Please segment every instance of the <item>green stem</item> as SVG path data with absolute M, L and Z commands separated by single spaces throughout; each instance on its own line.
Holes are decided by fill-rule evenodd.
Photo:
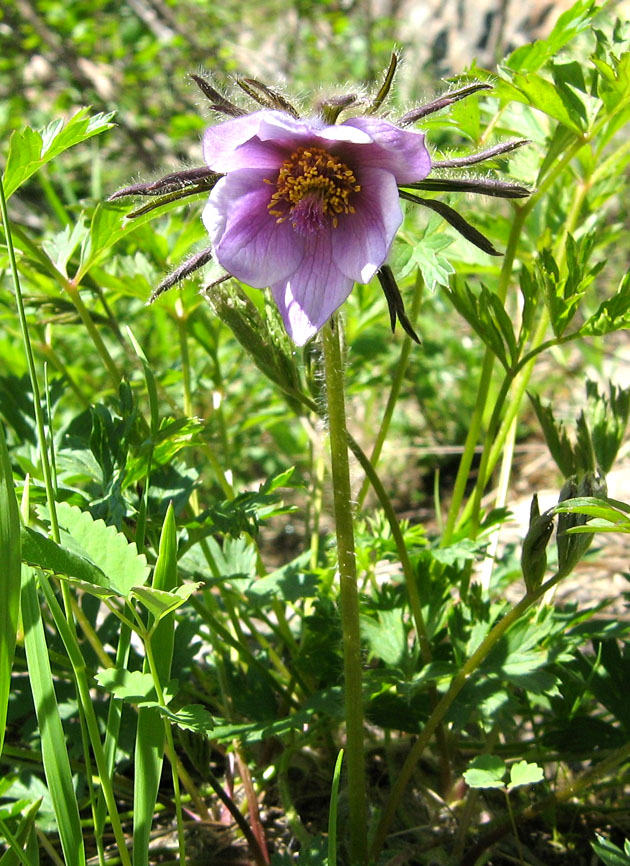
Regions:
M 452 540 L 468 480 L 470 468 L 479 436 L 487 402 L 494 363 L 494 356 L 489 347 L 485 352 L 476 406 L 474 411 L 455 483 L 453 496 L 442 540 L 442 546 L 448 545 Z M 497 289 L 498 298 L 504 303 L 513 268 L 516 251 L 521 232 L 526 219 L 537 203 L 576 155 L 588 142 L 592 136 L 579 136 L 565 152 L 563 157 L 551 166 L 546 176 L 538 178 L 538 186 L 525 205 L 515 207 L 515 218 L 512 225 Z M 482 481 L 480 473 L 478 484 Z M 518 413 L 518 404 L 514 410 Z M 507 424 L 506 435 L 509 429 Z
M 354 866 L 366 863 L 367 854 L 366 824 L 367 820 L 365 765 L 363 741 L 363 709 L 359 603 L 356 572 L 356 564 L 345 408 L 343 368 L 337 320 L 333 318 L 323 329 L 324 364 L 329 428 L 336 533 L 338 550 L 341 616 L 344 656 L 345 694 L 350 826 L 350 859 Z
M 110 354 L 93 320 L 89 311 L 83 302 L 78 287 L 70 280 L 64 280 L 63 283 L 66 292 L 72 301 L 88 333 L 110 376 L 115 389 L 117 390 L 121 382 L 122 376 Z
M 458 525 L 464 524 L 469 518 L 473 521 L 473 530 L 475 534 L 478 528 L 481 500 L 491 474 L 502 453 L 510 431 L 514 429 L 514 425 L 530 380 L 537 354 L 531 354 L 544 345 L 544 338 L 550 322 L 550 316 L 548 308 L 544 306 L 531 342 L 531 350 L 527 356 L 528 360 L 522 359 L 518 366 L 507 374 L 495 407 L 492 420 L 489 425 L 474 493 L 464 509 Z M 562 232 L 555 246 L 556 260 L 561 276 L 566 269 L 566 238 L 576 227 L 581 209 L 589 188 L 590 178 L 585 178 L 578 186 Z M 516 379 L 516 386 L 512 394 L 504 417 L 500 426 L 498 422 L 507 393 L 507 386 L 512 384 Z M 502 471 L 504 475 L 509 471 L 505 461 L 511 460 L 511 450 L 504 454 Z M 494 506 L 499 507 L 504 503 L 497 500 Z
M 482 369 L 475 408 L 471 419 L 467 436 L 455 483 L 451 502 L 441 544 L 446 547 L 452 542 L 457 519 L 462 503 L 486 408 L 495 360 L 494 354 L 490 348 L 486 348 L 482 364 Z M 517 207 L 511 229 L 497 289 L 497 294 L 502 303 L 505 299 L 519 239 L 527 211 L 524 207 Z
M 370 457 L 371 464 L 375 467 L 378 462 L 384 442 L 388 432 L 395 407 L 397 402 L 408 365 L 412 345 L 412 341 L 409 335 L 405 335 L 398 363 L 395 370 L 389 395 L 379 430 L 376 437 Z M 413 326 L 419 311 L 424 285 L 422 274 L 418 268 L 410 314 L 410 321 Z M 366 477 L 363 483 L 357 499 L 357 511 L 361 509 L 368 491 L 370 484 L 369 478 Z

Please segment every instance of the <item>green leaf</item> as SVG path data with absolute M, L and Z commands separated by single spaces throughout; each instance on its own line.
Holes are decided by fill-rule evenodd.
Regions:
M 371 656 L 382 659 L 388 665 L 397 665 L 406 653 L 406 632 L 400 610 L 385 610 L 378 612 L 376 620 L 366 615 L 361 617 L 361 635 L 368 643 Z
M 29 855 L 29 835 L 33 840 L 34 834 L 34 823 L 42 802 L 42 797 L 30 803 L 26 800 L 20 808 L 18 814 L 25 808 L 25 812 L 21 817 L 17 828 L 9 839 L 8 830 L 0 820 L 0 831 L 5 837 L 10 846 L 0 858 L 0 866 L 17 866 L 22 863 L 26 866 L 39 866 L 39 859 L 37 855 L 33 860 Z M 35 836 L 36 850 L 38 850 Z M 18 846 L 17 851 L 14 845 Z
M 578 331 L 579 336 L 598 336 L 607 334 L 618 330 L 630 328 L 630 270 L 623 277 L 616 293 L 610 298 L 602 303 L 594 315 L 589 318 Z
M 155 686 L 151 675 L 140 671 L 129 671 L 123 668 L 110 668 L 96 674 L 95 678 L 101 687 L 118 698 L 133 703 L 137 703 L 156 700 Z
M 582 133 L 586 126 L 586 110 L 583 106 L 580 112 L 575 112 L 575 101 L 580 99 L 568 88 L 559 89 L 556 85 L 537 73 L 524 73 L 516 72 L 511 75 L 511 80 L 501 79 L 497 85 L 497 90 L 503 101 L 515 100 L 531 106 L 558 121 L 566 127 L 577 133 Z
M 255 603 L 259 604 L 276 597 L 286 602 L 295 602 L 305 598 L 312 598 L 317 595 L 319 583 L 317 576 L 307 572 L 310 561 L 310 551 L 306 551 L 283 567 L 261 578 L 252 581 L 245 591 L 245 595 Z
M 576 458 L 573 446 L 569 438 L 563 421 L 556 421 L 551 405 L 543 405 L 539 397 L 528 392 L 529 397 L 536 412 L 546 442 L 552 457 L 560 469 L 564 477 L 567 478 L 574 474 L 577 470 Z
M 511 320 L 499 298 L 483 285 L 480 292 L 477 296 L 463 280 L 456 279 L 451 281 L 446 291 L 451 301 L 457 310 L 468 322 L 482 340 L 494 353 L 506 369 L 517 359 L 518 350 Z
M 628 419 L 630 415 L 630 389 L 624 389 L 616 386 L 609 382 L 609 394 L 601 393 L 596 382 L 587 380 L 586 386 L 587 396 L 587 406 L 584 412 L 586 421 L 591 432 L 592 444 L 598 465 L 605 476 L 610 471 L 624 438 L 628 424 Z
M 435 239 L 439 241 L 437 247 L 431 238 L 424 237 L 414 248 L 412 255 L 407 266 L 401 274 L 401 278 L 416 267 L 420 268 L 426 287 L 432 292 L 438 286 L 448 287 L 450 275 L 456 271 L 450 261 L 439 251 L 445 246 L 451 245 L 452 239 L 445 235 Z
M 107 526 L 103 520 L 94 520 L 90 514 L 66 503 L 60 503 L 57 508 L 57 515 L 61 532 L 61 541 L 63 545 L 91 561 L 107 576 L 111 587 L 124 597 L 128 596 L 132 587 L 142 586 L 147 580 L 149 573 L 145 555 L 137 553 L 136 544 L 128 542 L 124 535 L 113 526 Z
M 518 47 L 507 59 L 506 64 L 511 69 L 526 72 L 534 72 L 538 70 L 551 58 L 555 57 L 562 48 L 574 39 L 581 32 L 589 27 L 594 16 L 600 10 L 593 0 L 579 0 L 574 5 L 560 16 L 548 37 L 544 40 L 540 40 Z
M 149 611 L 155 619 L 155 623 L 159 622 L 163 617 L 175 610 L 185 603 L 196 590 L 204 584 L 200 583 L 187 583 L 170 592 L 155 589 L 151 587 L 137 587 L 131 590 L 130 596 L 137 598 Z
M 609 499 L 602 499 L 591 497 L 576 497 L 564 501 L 553 509 L 556 513 L 567 514 L 583 514 L 593 518 L 587 525 L 580 525 L 570 528 L 566 531 L 570 533 L 604 531 L 630 533 L 630 507 L 624 503 Z
M 597 835 L 597 842 L 590 845 L 606 866 L 630 866 L 630 843 L 627 839 L 624 844 L 624 849 L 623 851 L 617 846 L 609 840 Z
M 529 764 L 526 760 L 521 760 L 510 767 L 510 780 L 507 786 L 507 790 L 510 791 L 519 786 L 536 784 L 544 779 L 544 773 L 541 767 L 534 763 Z
M 14 131 L 9 142 L 9 150 L 4 177 L 5 194 L 8 199 L 22 184 L 45 164 L 58 155 L 69 148 L 109 129 L 114 125 L 111 121 L 113 113 L 104 114 L 100 113 L 90 117 L 87 108 L 82 108 L 66 122 L 62 119 L 56 120 L 40 131 L 27 127 L 21 131 Z
M 21 527 L 22 561 L 31 566 L 39 567 L 48 572 L 80 581 L 85 589 L 100 597 L 107 597 L 116 594 L 108 578 L 91 560 L 72 551 L 66 549 L 47 537 L 29 527 Z
M 79 245 L 84 239 L 87 233 L 87 228 L 81 219 L 78 219 L 76 223 L 72 226 L 68 225 L 59 233 L 50 238 L 48 238 L 42 242 L 42 248 L 58 271 L 67 277 L 67 263 Z
M 172 723 L 185 730 L 189 730 L 201 733 L 208 733 L 214 729 L 214 721 L 212 715 L 201 705 L 196 704 L 184 706 L 176 712 L 171 711 L 170 709 L 156 704 L 155 707 L 160 714 Z
M 472 788 L 499 788 L 503 787 L 503 780 L 506 770 L 506 765 L 504 761 L 496 756 L 486 755 L 481 755 L 472 760 L 468 768 L 463 775 L 467 785 Z
M 156 703 L 152 702 L 139 707 L 134 758 L 134 771 L 136 779 L 142 779 L 141 783 L 134 786 L 134 850 L 142 852 L 135 857 L 135 866 L 147 863 L 152 816 L 154 812 L 162 771 L 165 739 L 163 721 L 158 717 L 155 707 Z M 161 532 L 158 556 L 153 574 L 152 590 L 167 595 L 178 586 L 177 565 L 177 530 L 172 502 L 168 507 Z M 141 678 L 150 682 L 153 691 L 155 675 L 164 691 L 169 681 L 172 662 L 174 639 L 173 616 L 165 613 L 160 621 L 159 616 L 152 615 L 153 622 L 150 637 L 155 663 L 155 671 L 149 674 L 150 667 L 146 658 Z

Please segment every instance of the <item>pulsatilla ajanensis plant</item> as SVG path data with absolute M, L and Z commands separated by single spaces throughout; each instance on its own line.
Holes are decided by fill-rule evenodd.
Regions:
M 224 97 L 204 77 L 192 76 L 217 114 L 229 118 L 206 129 L 203 139 L 205 166 L 171 173 L 157 181 L 129 186 L 115 193 L 112 198 L 134 195 L 157 196 L 157 200 L 129 215 L 135 216 L 168 201 L 209 190 L 209 198 L 202 215 L 212 244 L 172 272 L 153 293 L 154 298 L 214 258 L 229 275 L 255 288 L 270 288 L 291 339 L 300 346 L 316 333 L 347 298 L 355 282 L 365 283 L 377 274 L 387 299 L 393 328 L 397 319 L 412 337 L 417 338 L 407 318 L 394 275 L 385 262 L 402 219 L 401 198 L 437 212 L 471 242 L 490 255 L 499 255 L 489 240 L 444 202 L 418 196 L 417 191 L 462 191 L 506 198 L 527 197 L 529 190 L 520 185 L 489 178 L 456 177 L 456 172 L 522 146 L 525 140 L 513 140 L 465 157 L 433 161 L 426 146 L 424 133 L 408 128 L 428 115 L 481 90 L 492 89 L 488 83 L 472 82 L 402 115 L 396 122 L 379 116 L 391 87 L 399 57 L 393 55 L 381 87 L 370 100 L 351 93 L 320 101 L 305 117 L 283 95 L 252 78 L 237 78 L 236 83 L 258 107 L 252 113 Z

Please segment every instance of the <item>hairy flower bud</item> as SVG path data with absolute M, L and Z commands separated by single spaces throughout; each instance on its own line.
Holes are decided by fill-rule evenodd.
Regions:
M 574 513 L 568 513 L 558 514 L 557 546 L 559 571 L 565 574 L 569 574 L 585 554 L 593 539 L 593 534 L 589 532 L 572 533 L 568 531 L 574 528 L 586 525 L 589 519 L 586 514 Z M 578 480 L 576 476 L 569 477 L 560 492 L 559 504 L 571 499 L 585 497 L 601 498 L 607 496 L 607 487 L 605 479 L 599 472 L 588 471 Z
M 529 529 L 523 543 L 521 559 L 521 567 L 528 593 L 532 593 L 536 591 L 542 582 L 547 567 L 547 556 L 546 549 L 554 527 L 553 515 L 551 511 L 545 511 L 541 516 L 538 501 L 537 493 L 531 501 Z

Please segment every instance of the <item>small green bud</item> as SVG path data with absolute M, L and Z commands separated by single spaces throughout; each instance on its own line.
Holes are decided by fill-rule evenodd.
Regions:
M 550 511 L 546 511 L 541 516 L 539 507 L 537 494 L 534 494 L 530 508 L 530 519 L 528 532 L 523 542 L 521 561 L 521 566 L 528 593 L 532 593 L 536 591 L 542 582 L 547 567 L 547 558 L 546 549 L 554 527 L 553 517 Z
M 293 408 L 299 414 L 303 411 L 299 400 L 291 395 L 300 391 L 301 387 L 298 371 L 293 355 L 293 348 L 285 332 L 279 325 L 279 314 L 274 315 L 271 305 L 267 306 L 264 318 L 242 289 L 231 279 L 226 283 L 214 286 L 212 292 L 205 293 L 205 298 L 215 313 L 231 330 L 238 341 L 250 356 L 258 369 L 286 392 Z
M 588 515 L 576 513 L 560 513 L 558 517 L 557 545 L 559 570 L 564 574 L 569 574 L 585 554 L 593 539 L 593 533 L 568 533 L 574 527 L 585 525 L 589 519 Z M 566 481 L 560 493 L 559 503 L 578 497 L 589 497 L 602 498 L 607 496 L 607 486 L 604 476 L 597 471 L 588 471 L 580 478 L 573 476 Z

